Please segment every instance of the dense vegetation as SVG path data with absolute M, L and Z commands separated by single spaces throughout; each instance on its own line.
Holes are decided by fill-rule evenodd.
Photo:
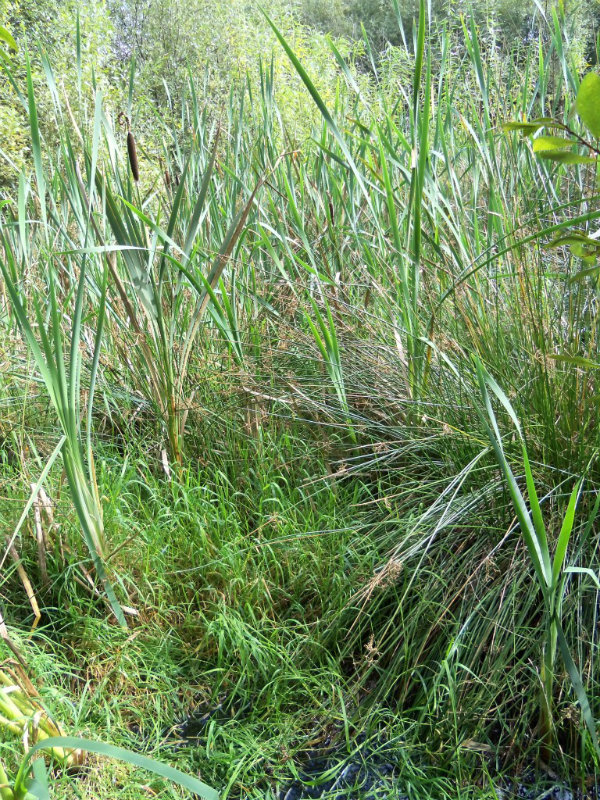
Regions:
M 266 10 L 239 0 L 114 0 L 110 2 L 2 0 L 0 267 L 0 511 L 5 537 L 1 574 L 0 798 L 26 796 L 16 773 L 26 747 L 62 733 L 126 748 L 199 777 L 226 798 L 283 797 L 309 758 L 334 750 L 310 796 L 366 798 L 366 787 L 339 777 L 357 758 L 395 767 L 378 785 L 378 797 L 497 797 L 501 784 L 533 768 L 540 788 L 558 777 L 585 792 L 594 784 L 599 762 L 598 590 L 599 428 L 596 422 L 598 353 L 597 142 L 600 127 L 595 76 L 597 4 L 450 3 L 274 2 Z M 77 753 L 75 740 L 54 747 L 53 797 L 183 797 L 185 790 L 130 763 Z M 45 798 L 39 767 L 29 792 Z

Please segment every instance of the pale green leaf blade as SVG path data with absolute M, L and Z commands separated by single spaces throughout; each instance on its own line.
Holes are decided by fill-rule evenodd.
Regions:
M 566 574 L 579 574 L 588 576 L 592 581 L 596 589 L 600 591 L 600 580 L 598 576 L 591 568 L 581 567 L 567 567 L 562 571 Z
M 33 779 L 28 785 L 28 792 L 39 800 L 50 800 L 48 777 L 46 766 L 43 758 L 37 758 L 32 764 Z

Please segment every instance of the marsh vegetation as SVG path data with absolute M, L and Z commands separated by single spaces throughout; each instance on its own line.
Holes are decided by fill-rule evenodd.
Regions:
M 262 10 L 253 4 L 168 0 L 0 2 L 2 31 L 0 214 L 0 514 L 4 537 L 0 583 L 0 798 L 181 798 L 195 791 L 227 798 L 496 798 L 529 773 L 541 792 L 558 779 L 583 798 L 595 787 L 599 760 L 598 596 L 600 479 L 598 408 L 598 238 L 597 138 L 600 132 L 596 4 L 433 3 L 275 2 Z M 57 767 L 46 774 L 37 755 L 45 749 Z

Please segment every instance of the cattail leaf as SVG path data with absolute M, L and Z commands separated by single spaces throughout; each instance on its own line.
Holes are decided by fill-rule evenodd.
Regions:
M 591 568 L 581 567 L 573 567 L 569 566 L 564 569 L 564 574 L 577 574 L 584 575 L 590 578 L 593 583 L 595 588 L 600 591 L 600 580 L 598 576 Z
M 46 207 L 46 184 L 43 167 L 40 132 L 33 83 L 33 77 L 28 53 L 26 51 L 26 77 L 28 104 L 28 108 L 31 137 L 31 146 L 38 189 L 38 196 L 40 204 L 43 226 L 46 231 L 47 210 Z
M 182 252 L 181 248 L 170 235 L 168 231 L 166 232 L 155 222 L 149 216 L 139 209 L 133 204 L 123 197 L 120 197 L 121 202 L 137 217 L 143 222 L 156 234 L 157 238 L 169 248 L 178 252 Z M 137 251 L 140 253 L 147 253 L 148 247 L 125 246 L 119 249 L 126 251 Z
M 480 417 L 486 429 L 499 464 L 504 475 L 520 526 L 522 535 L 528 550 L 538 581 L 539 587 L 546 600 L 552 581 L 551 566 L 546 537 L 539 536 L 519 487 L 505 455 L 500 433 L 489 395 L 488 387 L 492 389 L 507 411 L 516 427 L 522 441 L 522 436 L 518 419 L 510 403 L 500 388 L 486 370 L 478 357 L 474 357 L 481 393 L 489 420 L 480 411 Z
M 146 770 L 174 783 L 206 800 L 218 800 L 219 796 L 217 791 L 196 778 L 168 765 L 124 748 L 109 744 L 75 737 L 52 737 L 34 744 L 28 751 L 19 770 L 15 784 L 15 791 L 25 790 L 26 778 L 33 756 L 40 751 L 47 751 L 55 747 L 59 747 L 76 750 L 80 750 L 118 760 Z
M 368 189 L 346 142 L 317 89 L 294 52 L 283 35 L 275 25 L 267 14 L 263 11 L 266 18 L 293 65 L 309 92 L 341 149 L 368 205 L 375 217 L 376 215 Z
M 202 277 L 202 283 L 213 289 L 217 286 L 230 257 L 236 245 L 242 236 L 248 216 L 254 204 L 255 198 L 264 181 L 264 177 L 258 181 L 246 203 L 237 213 L 228 228 L 218 254 L 214 260 L 208 275 Z M 198 303 L 188 330 L 182 356 L 182 363 L 187 363 L 198 326 L 207 306 L 211 299 L 210 293 L 183 268 L 182 272 L 192 278 L 191 282 L 199 296 Z
M 201 213 L 204 207 L 216 159 L 218 143 L 220 134 L 218 130 L 217 133 L 209 162 L 204 174 L 199 195 L 194 207 L 190 220 L 185 238 L 183 250 L 185 257 L 189 258 L 198 229 L 200 222 Z
M 156 224 L 128 203 L 132 211 L 142 218 L 148 226 L 152 228 L 164 244 L 158 275 L 159 286 L 162 283 L 166 266 L 166 258 L 169 248 L 172 247 L 181 252 L 180 246 L 176 245 L 172 238 L 177 223 L 180 215 L 179 211 L 182 204 L 185 192 L 186 180 L 192 156 L 191 152 L 186 161 L 174 199 L 168 222 L 166 236 Z
M 338 49 L 332 40 L 330 36 L 326 36 L 326 42 L 344 75 L 349 85 L 353 90 L 358 95 L 363 99 L 363 97 L 359 86 L 349 68 L 348 65 Z
M 46 53 L 41 51 L 40 56 L 47 84 L 56 111 L 62 119 L 62 110 L 57 87 L 52 68 Z
M 132 225 L 126 227 L 123 221 L 124 217 L 122 209 L 108 184 L 98 172 L 96 174 L 97 194 L 105 199 L 105 212 L 111 229 L 118 244 L 123 246 L 123 259 L 129 273 L 129 277 L 138 297 L 151 319 L 156 320 L 158 316 L 158 309 L 152 284 L 144 257 L 147 247 L 142 235 L 137 233 Z M 122 198 L 123 203 L 138 216 L 142 213 Z

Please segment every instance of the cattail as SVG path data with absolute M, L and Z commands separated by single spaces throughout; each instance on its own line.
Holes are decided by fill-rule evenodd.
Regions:
M 139 182 L 139 170 L 136 147 L 135 140 L 131 130 L 129 118 L 122 110 L 117 117 L 119 124 L 127 126 L 127 144 L 128 158 L 132 174 L 135 181 Z
M 139 170 L 138 163 L 135 140 L 131 131 L 129 129 L 127 136 L 127 146 L 129 161 L 133 177 L 137 183 L 139 180 Z

